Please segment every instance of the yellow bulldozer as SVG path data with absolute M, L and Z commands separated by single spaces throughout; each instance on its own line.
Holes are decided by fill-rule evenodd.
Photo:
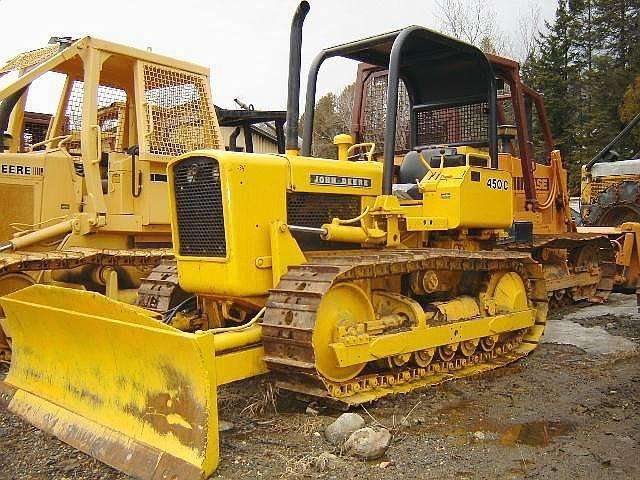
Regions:
M 579 228 L 571 215 L 566 171 L 559 151 L 555 148 L 542 97 L 522 82 L 518 63 L 510 59 L 494 55 L 487 55 L 499 84 L 497 125 L 499 167 L 511 173 L 514 205 L 514 229 L 529 230 L 526 241 L 505 242 L 503 247 L 529 252 L 543 265 L 551 307 L 556 307 L 582 301 L 603 302 L 614 288 L 630 292 L 640 291 L 640 223 L 627 223 L 621 228 Z M 486 115 L 479 109 L 471 109 L 468 105 L 432 107 L 427 125 L 413 133 L 410 124 L 409 92 L 402 81 L 399 89 L 398 128 L 396 135 L 396 178 L 422 178 L 427 169 L 418 161 L 405 162 L 405 155 L 413 148 L 412 135 L 418 135 L 421 143 L 436 146 L 440 144 L 450 147 L 444 154 L 453 160 L 461 147 L 467 150 L 471 142 L 464 137 L 486 121 Z M 384 67 L 361 63 L 356 77 L 351 135 L 356 141 L 382 143 L 387 94 L 388 71 Z M 628 176 L 618 178 L 621 190 L 632 192 L 631 183 L 637 190 L 637 182 Z M 513 232 L 517 241 L 520 234 Z M 634 204 L 635 200 L 624 205 Z
M 0 400 L 9 411 L 110 465 L 138 478 L 204 479 L 214 471 L 219 461 L 216 386 L 270 371 L 282 389 L 348 406 L 486 371 L 514 361 L 535 349 L 545 328 L 548 299 L 542 266 L 527 253 L 499 248 L 513 222 L 513 189 L 511 173 L 498 168 L 497 93 L 495 74 L 486 56 L 477 48 L 417 25 L 326 49 L 315 58 L 308 76 L 302 148 L 298 146 L 298 115 L 302 25 L 310 5 L 302 1 L 291 24 L 286 154 L 253 154 L 207 149 L 194 150 L 169 163 L 167 171 L 172 232 L 180 286 L 192 296 L 166 316 L 91 292 L 37 284 L 0 298 L 15 353 L 6 380 L 0 384 Z M 374 145 L 340 141 L 338 160 L 311 157 L 317 73 L 325 60 L 336 56 L 389 69 L 387 110 L 382 161 L 373 160 Z M 452 159 L 445 144 L 435 153 L 414 139 L 404 161 L 420 160 L 427 173 L 405 184 L 393 184 L 397 102 L 400 77 L 410 93 L 411 127 L 415 133 L 427 123 L 432 107 L 468 105 L 485 113 L 488 120 L 465 138 Z
M 636 151 L 631 151 L 627 159 L 615 150 L 640 122 L 640 112 L 620 131 L 620 133 L 581 169 L 581 213 L 584 224 L 590 226 L 603 226 L 618 227 L 624 223 L 633 222 L 640 223 L 640 150 L 635 146 Z
M 225 148 L 220 125 L 243 129 L 247 151 L 252 151 L 250 124 L 275 120 L 280 149 L 284 153 L 283 112 L 242 111 L 215 109 L 210 95 L 209 68 L 90 37 L 75 40 L 54 37 L 48 46 L 17 55 L 0 68 L 0 195 L 0 296 L 39 282 L 101 292 L 109 297 L 166 311 L 184 299 L 172 264 L 152 269 L 172 257 L 166 164 L 179 155 L 197 148 Z M 30 98 L 41 99 L 43 89 L 56 104 L 54 116 L 25 111 Z M 10 359 L 9 342 L 3 333 L 0 317 L 0 361 Z M 234 133 L 231 148 L 236 149 Z
M 583 226 L 577 228 L 579 232 L 606 234 L 616 248 L 616 259 L 619 269 L 616 279 L 616 287 L 627 292 L 636 292 L 640 310 L 640 160 L 637 145 L 627 158 L 623 157 L 615 150 L 640 122 L 639 113 L 622 129 L 620 133 L 589 162 L 582 167 L 580 208 Z

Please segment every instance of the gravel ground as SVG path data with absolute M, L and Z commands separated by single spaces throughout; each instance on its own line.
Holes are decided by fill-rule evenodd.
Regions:
M 369 463 L 340 456 L 323 469 L 315 459 L 323 452 L 338 453 L 323 439 L 322 431 L 339 413 L 318 408 L 318 414 L 306 413 L 306 405 L 275 393 L 266 379 L 255 379 L 222 388 L 220 394 L 220 416 L 232 424 L 232 429 L 221 435 L 221 465 L 213 478 L 245 478 L 410 479 L 511 479 L 530 478 L 553 479 L 621 479 L 640 478 L 640 373 L 637 351 L 603 355 L 588 354 L 574 345 L 542 344 L 531 356 L 512 365 L 487 374 L 400 396 L 383 399 L 365 408 L 354 409 L 372 423 L 382 424 L 393 432 L 393 441 L 385 457 Z M 24 423 L 5 411 L 0 410 L 0 479 L 123 479 L 128 478 Z M 554 314 L 556 321 L 569 318 L 585 327 L 601 327 L 611 334 L 627 337 L 638 344 L 640 337 L 640 317 L 633 312 L 634 297 L 614 296 L 604 313 L 596 307 L 586 307 L 577 313 L 575 308 Z

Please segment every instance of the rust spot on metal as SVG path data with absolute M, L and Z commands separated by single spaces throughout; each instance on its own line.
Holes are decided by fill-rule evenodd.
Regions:
M 195 394 L 193 385 L 189 378 L 179 372 L 171 365 L 162 365 L 159 370 L 164 374 L 167 391 L 163 392 L 146 392 L 145 405 L 144 410 L 132 404 L 126 406 L 125 411 L 141 419 L 159 433 L 164 434 L 173 433 L 179 442 L 186 446 L 199 449 L 206 444 L 206 409 L 198 400 Z

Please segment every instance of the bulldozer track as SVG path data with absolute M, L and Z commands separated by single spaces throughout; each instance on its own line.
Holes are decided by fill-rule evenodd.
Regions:
M 141 280 L 137 298 L 135 304 L 139 306 L 163 315 L 170 311 L 175 305 L 189 296 L 179 287 L 177 262 L 173 259 L 163 259 L 159 265 L 155 266 L 149 275 Z
M 569 272 L 559 279 L 547 282 L 547 291 L 550 298 L 550 308 L 559 308 L 568 304 L 586 300 L 592 303 L 602 303 L 606 302 L 615 285 L 617 269 L 615 261 L 615 251 L 608 238 L 600 234 L 589 234 L 574 232 L 568 232 L 560 234 L 534 234 L 533 243 L 528 245 L 514 244 L 507 247 L 511 251 L 530 251 L 545 267 L 545 261 L 541 258 L 543 249 L 562 249 L 571 252 L 583 248 L 593 246 L 598 252 L 598 266 L 590 268 L 573 263 L 571 256 L 568 261 Z M 586 282 L 580 280 L 581 273 L 589 278 Z M 594 292 L 591 294 L 584 293 L 590 291 Z
M 67 249 L 43 252 L 22 252 L 0 253 L 0 279 L 9 277 L 14 274 L 20 274 L 24 272 L 36 272 L 70 270 L 75 268 L 88 266 L 103 267 L 154 267 L 164 261 L 172 261 L 174 257 L 172 249 L 165 248 L 120 250 L 116 249 L 99 249 L 79 247 L 71 247 Z M 0 327 L 0 362 L 9 362 L 11 357 L 9 340 Z M 176 277 L 176 285 L 171 291 L 176 291 L 177 283 Z M 3 313 L 0 309 L 0 317 Z M 169 293 L 167 297 L 171 298 Z
M 477 252 L 430 248 L 401 250 L 396 252 L 343 252 L 327 255 L 310 255 L 308 264 L 291 268 L 270 293 L 262 326 L 266 363 L 279 377 L 278 385 L 287 390 L 349 405 L 370 401 L 388 394 L 408 391 L 419 387 L 437 384 L 447 380 L 483 372 L 516 360 L 535 348 L 546 324 L 547 296 L 541 267 L 526 253 L 498 250 Z M 324 378 L 316 369 L 312 340 L 318 307 L 323 296 L 332 286 L 344 281 L 369 279 L 409 273 L 428 269 L 488 272 L 514 271 L 523 278 L 530 302 L 536 309 L 536 323 L 532 328 L 536 333 L 515 332 L 508 338 L 502 338 L 493 351 L 474 354 L 469 357 L 462 357 L 460 352 L 449 362 L 433 362 L 425 368 L 400 368 L 363 374 L 349 381 L 337 383 Z
M 71 269 L 88 265 L 107 266 L 153 266 L 158 264 L 163 260 L 170 260 L 174 258 L 173 250 L 166 248 L 121 250 L 111 249 L 99 249 L 79 247 L 71 247 L 63 250 L 40 252 L 16 252 L 0 254 L 0 275 L 8 273 L 16 273 L 26 271 L 59 270 Z

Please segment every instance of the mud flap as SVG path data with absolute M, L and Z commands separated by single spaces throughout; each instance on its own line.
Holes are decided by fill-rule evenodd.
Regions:
M 0 301 L 5 312 L 7 332 L 12 338 L 13 356 L 10 371 L 0 389 L 0 400 L 7 408 L 38 428 L 52 434 L 78 449 L 130 475 L 144 479 L 202 479 L 213 473 L 218 463 L 218 429 L 214 338 L 212 333 L 185 333 L 157 321 L 151 313 L 137 307 L 120 303 L 94 293 L 41 285 L 34 285 L 4 297 Z

